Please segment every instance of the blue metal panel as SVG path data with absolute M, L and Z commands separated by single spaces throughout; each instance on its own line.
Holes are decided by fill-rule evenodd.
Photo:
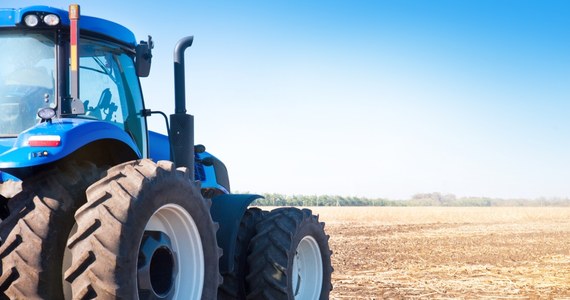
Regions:
M 98 18 L 86 16 L 81 16 L 80 21 L 80 29 L 104 35 L 129 45 L 135 47 L 137 43 L 134 35 L 130 30 L 123 26 L 110 21 Z M 69 18 L 68 11 L 48 6 L 32 6 L 18 9 L 10 8 L 4 8 L 0 9 L 0 27 L 13 27 L 22 24 L 24 16 L 29 13 L 38 12 L 58 15 L 60 18 L 60 24 L 64 26 L 68 27 L 70 23 Z
M 149 157 L 155 161 L 164 160 L 171 160 L 170 155 L 170 145 L 168 136 L 151 131 L 149 131 Z
M 195 173 L 196 175 L 196 179 L 201 181 L 201 187 L 204 189 L 208 188 L 217 189 L 226 194 L 230 192 L 226 190 L 226 188 L 217 182 L 214 166 L 207 166 L 202 164 L 198 162 L 196 165 L 196 169 Z M 207 152 L 203 152 L 201 153 L 197 153 L 196 155 L 199 160 L 203 160 L 210 157 L 214 157 L 213 155 Z
M 241 220 L 249 204 L 255 200 L 263 197 L 258 195 L 236 194 L 226 194 L 212 198 L 211 214 L 214 221 L 219 223 L 219 229 L 217 233 L 217 238 L 218 244 L 223 250 L 223 254 L 220 260 L 220 272 L 228 272 L 233 270 L 234 266 L 234 260 L 236 243 Z
M 128 145 L 136 154 L 140 159 L 141 153 L 132 139 L 124 130 L 110 123 L 94 120 L 75 118 L 55 119 L 52 124 L 46 122 L 37 125 L 21 133 L 16 140 L 13 146 L 7 151 L 0 153 L 0 168 L 19 168 L 40 165 L 56 161 L 67 156 L 83 146 L 97 140 L 112 139 L 120 141 Z M 33 136 L 44 136 L 46 135 L 59 136 L 61 141 L 61 145 L 54 147 L 33 147 L 28 144 L 28 140 Z
M 0 138 L 0 154 L 5 152 L 13 147 L 16 140 L 16 138 Z
M 0 9 L 0 27 L 11 27 L 15 26 L 16 10 L 12 9 Z

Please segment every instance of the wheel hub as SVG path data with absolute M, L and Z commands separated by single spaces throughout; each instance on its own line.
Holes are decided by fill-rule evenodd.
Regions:
M 175 282 L 178 271 L 176 257 L 172 249 L 172 245 L 170 239 L 167 234 L 159 231 L 145 231 L 141 243 L 138 257 L 137 274 L 139 297 L 141 299 L 172 299 L 175 292 Z

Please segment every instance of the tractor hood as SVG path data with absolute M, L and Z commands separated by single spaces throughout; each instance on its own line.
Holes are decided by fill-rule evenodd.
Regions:
M 67 118 L 65 119 L 54 119 L 53 122 L 47 122 L 41 123 L 23 132 L 15 139 L 3 139 L 0 143 L 0 169 L 17 168 L 36 166 L 56 161 L 65 157 L 82 147 L 92 142 L 107 139 L 112 139 L 120 141 L 128 145 L 140 158 L 141 155 L 132 138 L 124 130 L 113 124 L 96 120 L 75 118 Z
M 13 147 L 16 140 L 16 138 L 0 138 L 0 155 L 7 151 Z

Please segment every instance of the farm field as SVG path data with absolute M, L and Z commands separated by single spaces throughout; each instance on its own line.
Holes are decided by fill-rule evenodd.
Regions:
M 326 222 L 326 231 L 331 237 L 330 242 L 333 253 L 333 289 L 330 299 L 570 299 L 570 208 L 524 208 L 496 207 L 474 208 L 422 207 L 312 207 L 313 212 L 320 215 L 320 220 Z

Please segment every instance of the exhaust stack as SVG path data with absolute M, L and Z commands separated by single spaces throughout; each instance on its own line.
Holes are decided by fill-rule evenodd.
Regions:
M 185 74 L 184 51 L 193 44 L 193 36 L 189 36 L 181 39 L 175 46 L 174 55 L 174 75 L 175 109 L 175 113 L 170 116 L 170 130 L 171 152 L 174 157 L 171 158 L 176 167 L 187 167 L 190 172 L 192 181 L 194 178 L 194 123 L 193 116 L 186 113 L 185 84 Z

